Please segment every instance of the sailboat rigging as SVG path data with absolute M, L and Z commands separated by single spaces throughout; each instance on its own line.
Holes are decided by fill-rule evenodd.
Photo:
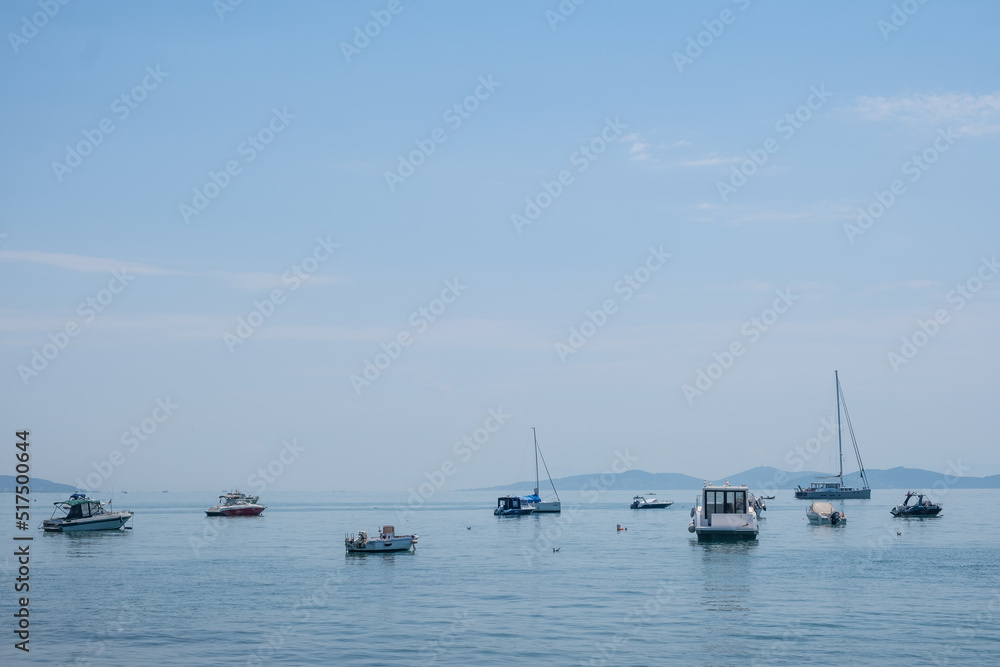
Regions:
M 838 417 L 838 452 L 839 470 L 837 475 L 823 478 L 818 478 L 807 488 L 797 487 L 794 493 L 797 499 L 824 499 L 831 498 L 870 499 L 871 492 L 859 449 L 847 408 L 843 392 L 839 380 L 839 373 L 835 371 Z M 858 488 L 844 486 L 843 475 L 842 432 L 841 417 L 842 410 L 847 423 L 848 431 L 850 435 L 857 461 L 863 486 Z M 818 481 L 824 479 L 837 481 Z
M 535 455 L 535 459 L 536 477 L 533 495 L 522 497 L 522 500 L 530 503 L 535 506 L 534 513 L 561 513 L 561 501 L 556 490 L 546 463 L 538 445 L 535 428 L 532 426 L 532 432 Z M 538 462 L 540 457 L 553 491 L 556 497 L 556 501 L 542 501 L 539 494 L 539 473 Z

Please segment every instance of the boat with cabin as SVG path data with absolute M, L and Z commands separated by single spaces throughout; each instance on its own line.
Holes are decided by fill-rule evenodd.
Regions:
M 835 509 L 831 503 L 824 501 L 814 501 L 810 506 L 806 513 L 809 523 L 813 525 L 845 525 L 847 520 L 846 514 Z
M 835 376 L 837 399 L 838 452 L 839 470 L 837 475 L 816 478 L 807 488 L 797 487 L 794 493 L 796 499 L 870 499 L 871 492 L 849 415 L 839 379 L 839 374 L 835 370 Z M 861 479 L 863 486 L 859 488 L 845 486 L 843 479 L 842 431 L 841 418 L 842 407 L 858 464 Z
M 933 503 L 928 497 L 923 494 L 908 491 L 903 503 L 894 507 L 890 511 L 894 517 L 930 517 L 937 516 L 943 509 L 941 505 L 937 503 Z M 915 502 L 911 505 L 910 500 L 915 498 Z
M 259 503 L 259 496 L 249 496 L 237 490 L 233 491 L 220 495 L 219 500 L 219 504 L 210 508 L 205 511 L 208 516 L 255 516 L 260 514 L 267 508 Z
M 51 518 L 43 521 L 42 526 L 43 530 L 49 532 L 66 532 L 104 530 L 116 530 L 130 527 L 125 524 L 132 518 L 134 513 L 129 511 L 115 512 L 111 507 L 111 502 L 106 509 L 102 502 L 88 497 L 81 493 L 74 493 L 66 500 L 54 503 L 55 509 Z
M 654 497 L 648 498 L 638 495 L 633 497 L 633 501 L 630 505 L 630 509 L 641 509 L 662 508 L 666 508 L 672 505 L 674 501 L 659 501 Z
M 418 540 L 418 535 L 396 535 L 393 525 L 380 526 L 378 538 L 369 536 L 366 531 L 359 531 L 356 537 L 353 533 L 345 536 L 345 546 L 348 553 L 381 553 L 407 551 L 414 548 Z
M 534 505 L 524 501 L 521 496 L 508 496 L 498 497 L 498 503 L 494 513 L 495 516 L 521 516 L 533 514 L 535 510 Z
M 751 503 L 751 492 L 745 485 L 731 486 L 727 480 L 722 486 L 706 482 L 691 511 L 692 520 L 688 528 L 689 532 L 696 533 L 699 541 L 724 540 L 756 540 L 759 531 L 757 515 Z

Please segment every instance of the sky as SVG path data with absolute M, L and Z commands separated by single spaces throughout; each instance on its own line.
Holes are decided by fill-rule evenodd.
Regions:
M 15 430 L 31 430 L 32 475 L 94 489 L 210 491 L 239 487 L 258 491 L 460 489 L 503 484 L 532 476 L 531 427 L 554 477 L 600 472 L 619 465 L 716 479 L 760 464 L 793 470 L 835 470 L 836 370 L 867 468 L 914 467 L 980 476 L 1000 473 L 995 422 L 1000 232 L 996 223 L 996 157 L 1000 124 L 996 2 L 859 1 L 838 3 L 690 2 L 269 2 L 245 0 L 91 4 L 15 1 L 0 6 L 3 107 L 0 218 L 0 422 L 12 443 Z M 12 455 L 0 473 L 14 474 Z

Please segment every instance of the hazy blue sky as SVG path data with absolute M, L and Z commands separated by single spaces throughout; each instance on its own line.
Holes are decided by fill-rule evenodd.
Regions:
M 957 460 L 969 475 L 1000 474 L 996 429 L 998 357 L 996 165 L 1000 116 L 996 30 L 1000 8 L 995 2 L 583 2 L 262 2 L 58 3 L 41 1 L 3 2 L 0 246 L 3 430 L 32 429 L 34 475 L 71 483 L 92 473 L 103 489 L 409 489 L 433 477 L 450 489 L 500 484 L 529 475 L 529 429 L 534 425 L 554 476 L 602 471 L 627 449 L 634 468 L 715 477 L 764 463 L 782 468 L 835 469 L 831 438 L 798 464 L 796 454 L 835 412 L 834 369 L 838 369 L 867 466 L 944 469 Z M 282 473 L 266 484 L 251 476 L 269 465 Z

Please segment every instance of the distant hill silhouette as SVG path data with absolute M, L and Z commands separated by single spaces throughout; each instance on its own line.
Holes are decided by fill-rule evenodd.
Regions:
M 33 477 L 29 486 L 32 493 L 47 493 L 51 492 L 60 493 L 71 493 L 77 490 L 75 486 L 53 482 L 45 479 Z M 14 493 L 16 486 L 16 477 L 7 475 L 0 475 L 0 492 L 7 493 Z
M 652 473 L 640 470 L 631 470 L 615 475 L 605 472 L 602 480 L 602 474 L 578 475 L 554 479 L 557 490 L 573 490 L 596 489 L 641 491 L 700 489 L 706 479 L 678 473 Z M 947 479 L 944 474 L 920 469 L 897 467 L 886 470 L 872 469 L 866 470 L 871 489 L 930 489 L 943 483 L 949 488 L 1000 488 L 1000 475 L 984 477 L 963 477 Z M 752 489 L 763 491 L 767 489 L 792 489 L 799 485 L 808 486 L 815 477 L 829 477 L 829 473 L 810 471 L 789 472 L 766 466 L 762 466 L 710 481 L 720 483 L 727 481 L 734 485 L 745 484 Z M 469 490 L 527 493 L 534 488 L 534 481 L 523 481 L 518 483 Z M 845 476 L 844 483 L 849 486 L 860 486 L 860 474 L 856 472 Z M 547 479 L 539 483 L 543 492 L 547 485 Z

